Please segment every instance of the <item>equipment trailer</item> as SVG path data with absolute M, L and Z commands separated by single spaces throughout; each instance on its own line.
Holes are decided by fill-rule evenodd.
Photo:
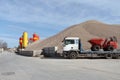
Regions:
M 111 51 L 113 52 L 109 51 L 80 51 L 82 52 L 78 51 L 73 51 L 75 50 L 72 51 L 64 52 L 63 55 L 64 58 L 77 59 L 75 58 L 82 57 L 94 58 L 98 57 L 97 58 L 99 57 L 100 58 L 113 59 L 113 58 L 116 59 L 120 59 L 120 51 Z
M 120 51 L 116 50 L 116 47 L 113 51 L 113 48 L 111 52 L 111 49 L 110 51 L 106 51 L 105 49 L 105 52 L 103 48 L 103 50 L 99 49 L 100 50 L 96 49 L 97 50 L 99 51 L 85 50 L 82 49 L 82 44 L 80 39 L 77 37 L 68 37 L 64 38 L 65 39 L 61 42 L 63 42 L 63 50 L 62 55 L 64 58 L 75 59 L 79 57 L 89 57 L 90 58 L 101 57 L 99 58 L 103 57 L 108 59 L 117 58 L 115 59 L 120 59 Z M 45 51 L 46 49 L 44 49 L 43 48 L 43 52 L 45 56 L 47 56 L 45 55 L 50 53 L 45 53 L 50 51 Z M 55 50 L 56 53 L 58 51 L 53 48 L 52 49 Z M 51 49 L 47 49 L 48 50 L 49 50 Z

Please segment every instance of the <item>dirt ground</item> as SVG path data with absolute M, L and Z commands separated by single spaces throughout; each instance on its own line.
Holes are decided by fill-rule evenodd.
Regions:
M 120 80 L 120 59 L 57 59 L 53 58 L 49 59 L 45 58 L 41 59 L 38 57 L 28 57 L 17 55 L 14 53 L 6 52 L 2 52 L 4 53 L 0 53 L 0 80 Z

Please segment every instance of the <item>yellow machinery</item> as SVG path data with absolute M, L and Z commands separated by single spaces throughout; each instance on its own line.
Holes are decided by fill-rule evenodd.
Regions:
M 22 47 L 25 48 L 28 46 L 28 33 L 27 32 L 23 32 L 23 37 L 22 35 L 23 40 L 22 43 Z
M 35 41 L 39 40 L 39 36 L 38 35 L 34 33 L 33 36 L 34 37 L 29 39 L 28 37 L 28 33 L 27 32 L 23 32 L 22 38 L 21 36 L 19 39 L 19 46 L 22 50 L 22 48 L 26 48 L 27 47 L 30 40 L 33 42 L 35 42 Z

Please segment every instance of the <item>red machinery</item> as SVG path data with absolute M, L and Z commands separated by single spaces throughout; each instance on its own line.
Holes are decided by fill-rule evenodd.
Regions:
M 23 38 L 21 36 L 19 39 L 20 48 L 22 48 Z
M 38 35 L 34 33 L 33 36 L 33 42 L 37 41 L 38 39 L 39 41 L 39 36 Z
M 91 42 L 92 47 L 91 48 L 92 51 L 100 51 L 98 50 L 103 49 L 105 51 L 113 51 L 113 50 L 118 48 L 117 38 L 114 36 L 106 39 L 100 38 L 94 38 L 88 41 L 90 44 Z
M 40 39 L 39 37 L 35 32 L 33 35 L 33 38 L 30 38 L 31 41 L 34 42 Z
M 31 39 L 30 37 L 28 42 L 28 34 L 27 32 L 24 32 L 22 36 L 22 37 L 19 38 L 19 46 L 21 49 L 27 47 L 28 43 L 29 42 L 30 43 L 34 42 L 40 39 L 40 37 L 35 33 L 34 33 L 32 38 Z

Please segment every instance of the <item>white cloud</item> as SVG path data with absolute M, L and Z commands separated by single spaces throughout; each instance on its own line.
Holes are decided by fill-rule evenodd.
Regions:
M 95 16 L 93 15 L 96 14 L 95 18 L 100 16 L 101 14 L 105 13 L 110 13 L 112 15 L 120 15 L 119 12 L 119 10 L 117 10 L 119 5 L 118 4 L 118 3 L 112 0 L 102 0 L 104 1 L 98 0 L 82 0 L 84 1 L 78 0 L 62 0 L 58 1 L 54 0 L 45 0 L 47 1 L 39 0 L 20 0 L 22 1 L 15 0 L 9 1 L 11 0 L 4 1 L 6 0 L 2 1 L 0 5 L 0 17 L 3 19 L 10 21 L 16 22 L 20 22 L 29 23 L 29 22 L 34 23 L 34 22 L 39 23 L 46 23 L 61 24 L 70 24 L 77 23 L 81 21 L 83 20 L 81 19 L 87 18 L 91 16 Z M 96 10 L 96 13 L 93 14 L 89 13 L 94 11 L 95 12 Z M 102 16 L 104 16 L 103 14 Z M 115 4 L 117 5 L 114 5 Z M 101 10 L 101 13 L 100 12 Z
M 80 2 L 84 4 L 93 6 L 104 10 L 109 10 L 110 14 L 113 16 L 120 16 L 120 11 L 119 10 L 120 4 L 119 6 L 120 0 L 84 0 L 80 1 Z M 102 12 L 101 11 L 101 13 L 102 13 Z M 79 0 L 78 0 L 78 1 L 79 1 Z
M 119 11 L 120 4 L 119 6 L 120 1 L 118 0 L 0 0 L 0 20 L 7 21 L 11 23 L 7 25 L 4 26 L 9 30 L 10 35 L 9 36 L 7 32 L 5 35 L 4 31 L 0 36 L 1 37 L 10 42 L 13 43 L 13 41 L 17 41 L 17 38 L 21 36 L 23 31 L 28 31 L 28 32 L 31 36 L 33 32 L 36 32 L 40 34 L 42 38 L 45 38 L 58 32 L 63 29 L 71 25 L 86 21 L 87 20 L 93 19 L 98 20 L 105 22 L 112 23 L 120 23 L 120 19 L 119 21 L 120 15 L 120 9 Z M 13 33 L 10 33 L 10 31 L 13 31 Z M 16 37 L 11 37 L 11 36 L 15 36 Z M 54 30 L 54 33 L 53 32 Z

